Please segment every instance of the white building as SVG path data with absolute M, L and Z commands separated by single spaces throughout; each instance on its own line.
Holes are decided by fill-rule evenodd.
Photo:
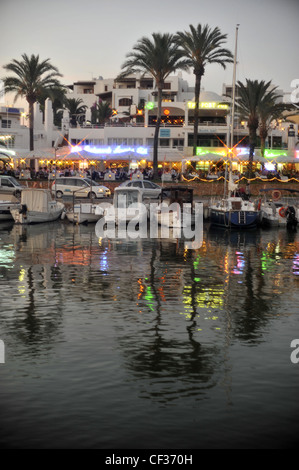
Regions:
M 53 126 L 53 113 L 51 101 L 47 99 L 44 118 L 37 103 L 35 106 L 34 137 L 35 151 L 29 152 L 29 129 L 24 110 L 6 107 L 0 108 L 0 140 L 6 144 L 8 154 L 14 152 L 17 159 L 32 158 L 53 160 L 55 153 L 54 147 L 61 145 L 64 135 L 70 144 L 66 153 L 70 152 L 69 156 L 75 160 L 86 158 L 101 161 L 129 158 L 133 160 L 142 158 L 150 161 L 152 157 L 157 109 L 157 91 L 153 78 L 148 75 L 133 74 L 121 80 L 100 78 L 89 81 L 76 82 L 68 86 L 69 90 L 67 97 L 79 99 L 87 106 L 86 114 L 76 127 L 71 127 L 68 112 L 64 112 L 61 130 Z M 159 136 L 159 161 L 179 163 L 191 159 L 193 151 L 194 88 L 179 74 L 168 77 L 163 87 L 162 121 Z M 225 144 L 229 143 L 230 123 L 230 109 L 229 86 L 224 85 L 222 95 L 203 90 L 200 97 L 197 161 L 201 161 L 204 168 L 208 167 L 208 161 L 221 159 L 225 153 Z M 295 152 L 299 125 L 295 125 L 295 138 L 289 139 L 289 124 L 282 123 L 271 128 L 268 141 L 269 155 L 286 155 L 286 152 Z M 91 107 L 100 101 L 107 101 L 116 114 L 103 125 L 95 122 L 91 124 Z M 235 144 L 244 138 L 241 145 L 245 147 L 248 140 L 248 129 L 245 122 L 240 122 L 234 130 Z M 246 157 L 246 147 L 242 152 L 242 159 Z M 256 157 L 260 156 L 257 149 Z
M 63 140 L 61 130 L 54 127 L 53 122 L 53 113 L 51 100 L 47 100 L 45 106 L 45 113 L 44 117 L 37 102 L 34 106 L 34 151 L 30 152 L 29 137 L 29 125 L 28 114 L 24 112 L 24 108 L 19 108 L 8 106 L 0 106 L 0 154 L 12 157 L 17 165 L 21 161 L 32 160 L 35 164 L 34 160 L 42 155 L 47 156 L 54 154 L 54 145 L 57 145 Z
M 95 159 L 103 159 L 113 155 L 115 159 L 124 155 L 126 148 L 131 147 L 131 157 L 137 157 L 136 148 L 142 147 L 146 156 L 151 159 L 157 113 L 157 93 L 153 77 L 134 74 L 120 80 L 98 78 L 91 81 L 84 81 L 75 83 L 69 87 L 70 91 L 67 97 L 80 98 L 89 108 L 100 100 L 108 102 L 117 114 L 110 119 L 105 125 L 90 124 L 90 111 L 85 123 L 69 128 L 68 140 L 74 147 L 73 155 L 89 156 Z M 159 138 L 159 161 L 180 161 L 191 157 L 193 148 L 194 90 L 180 74 L 170 77 L 164 83 L 162 110 L 162 120 Z M 230 124 L 229 120 L 230 110 L 229 86 L 223 85 L 223 96 L 202 90 L 200 98 L 198 141 L 198 156 L 203 155 L 205 151 L 217 156 L 217 149 L 222 155 L 224 146 L 229 140 Z M 288 125 L 279 125 L 271 128 L 267 145 L 270 148 L 288 150 Z M 248 141 L 248 130 L 246 122 L 238 123 L 234 131 L 234 144 L 245 138 L 241 146 L 245 146 Z M 298 132 L 297 125 L 294 132 Z

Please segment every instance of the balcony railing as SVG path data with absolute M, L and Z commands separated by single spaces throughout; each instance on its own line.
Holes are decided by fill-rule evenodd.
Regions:
M 86 124 L 84 123 L 77 126 L 70 126 L 70 128 L 81 128 L 98 129 L 102 129 L 106 127 L 136 127 L 140 128 L 147 127 L 155 128 L 156 124 L 149 124 L 145 127 L 144 123 L 112 122 L 108 122 L 104 124 Z M 199 127 L 227 127 L 229 124 L 221 122 L 219 123 L 215 123 L 208 121 L 199 123 Z M 189 123 L 187 127 L 185 124 L 177 124 L 161 123 L 160 128 L 174 128 L 189 127 L 193 127 L 193 123 Z

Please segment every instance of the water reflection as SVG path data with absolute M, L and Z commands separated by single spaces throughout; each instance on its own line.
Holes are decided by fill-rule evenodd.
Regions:
M 14 346 L 12 354 L 38 358 L 53 353 L 57 344 L 68 344 L 78 332 L 87 339 L 89 334 L 98 335 L 104 343 L 112 338 L 122 358 L 120 363 L 114 364 L 115 373 L 124 367 L 127 381 L 138 385 L 139 398 L 166 404 L 188 396 L 199 400 L 207 397 L 207 391 L 216 386 L 221 375 L 226 374 L 226 384 L 230 384 L 229 348 L 239 343 L 255 347 L 265 341 L 265 333 L 270 322 L 290 312 L 283 303 L 286 296 L 295 305 L 298 300 L 296 290 L 299 272 L 299 242 L 296 234 L 288 234 L 285 230 L 242 232 L 244 233 L 205 229 L 204 242 L 200 250 L 186 251 L 183 243 L 165 240 L 97 240 L 93 226 L 77 226 L 60 222 L 56 224 L 23 227 L 13 226 L 0 231 L 1 330 Z

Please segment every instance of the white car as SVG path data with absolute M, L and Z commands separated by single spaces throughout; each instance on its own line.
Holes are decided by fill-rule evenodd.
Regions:
M 160 196 L 162 188 L 158 185 L 149 181 L 145 180 L 135 180 L 131 181 L 128 181 L 124 183 L 121 184 L 120 187 L 126 187 L 139 188 L 141 189 L 144 196 L 152 198 L 157 198 Z
M 72 177 L 60 177 L 55 180 L 52 185 L 52 190 L 58 199 L 64 196 L 74 196 L 78 198 L 93 198 L 91 199 L 111 197 L 111 193 L 110 189 L 104 186 L 102 186 L 88 178 Z
M 14 195 L 14 196 L 18 197 L 21 195 L 22 191 L 24 188 L 14 177 L 8 176 L 0 175 L 0 192 L 1 192 Z

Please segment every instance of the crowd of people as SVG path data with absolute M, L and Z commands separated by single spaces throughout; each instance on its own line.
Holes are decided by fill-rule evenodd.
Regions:
M 105 180 L 125 181 L 136 177 L 151 180 L 153 179 L 153 171 L 152 167 L 148 166 L 142 169 L 141 168 L 107 167 L 103 172 L 93 167 L 81 169 L 65 165 L 65 167 L 52 165 L 48 166 L 40 167 L 37 171 L 29 167 L 23 168 L 17 167 L 13 169 L 7 166 L 0 169 L 0 173 L 6 175 L 26 180 L 28 179 L 51 180 L 61 176 L 72 177 L 72 176 L 87 177 L 91 178 L 96 181 Z M 264 168 L 256 169 L 253 174 L 249 175 L 248 170 L 242 173 L 238 171 L 233 171 L 233 180 L 245 178 L 282 179 L 299 179 L 299 171 L 285 167 L 282 171 L 275 170 L 269 171 Z M 184 171 L 183 175 L 185 178 L 212 179 L 218 179 L 225 176 L 226 172 L 224 167 L 219 168 L 215 167 L 210 171 L 198 170 L 191 166 Z M 169 168 L 163 167 L 158 169 L 158 179 L 168 181 L 180 181 L 182 173 L 175 168 Z

